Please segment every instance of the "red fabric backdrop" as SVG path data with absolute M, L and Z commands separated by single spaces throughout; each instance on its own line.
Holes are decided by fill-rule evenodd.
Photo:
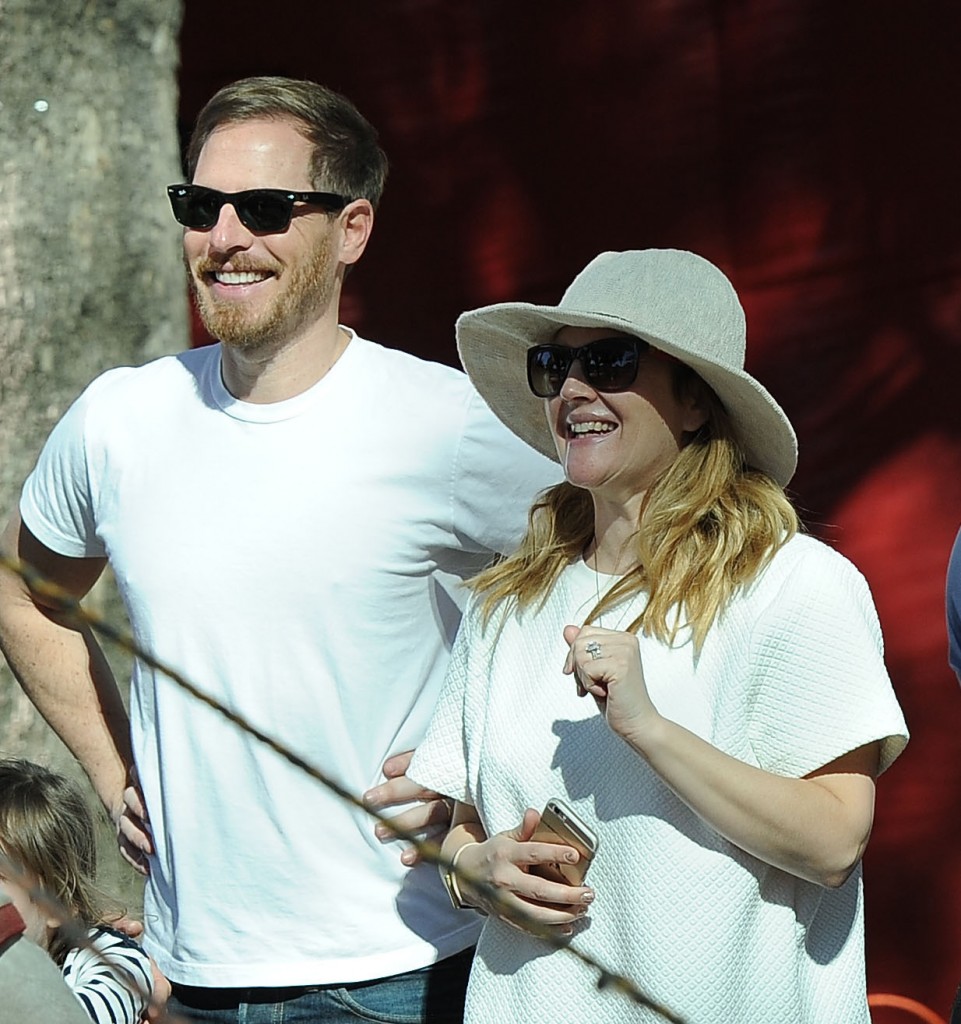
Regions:
M 908 750 L 880 784 L 876 827 L 866 859 L 869 981 L 872 989 L 903 992 L 947 1012 L 961 967 L 960 693 L 946 665 L 942 588 L 949 548 L 961 516 L 961 411 L 955 395 L 961 359 L 961 198 L 958 193 L 961 9 L 953 2 L 881 0 L 555 0 L 547 5 L 501 0 L 365 0 L 341 6 L 238 0 L 230 5 L 187 3 L 182 38 L 181 112 L 185 131 L 204 100 L 221 84 L 247 74 L 277 73 L 315 78 L 349 95 L 380 131 L 393 168 L 371 247 L 350 281 L 343 319 L 370 337 L 439 360 L 456 363 L 451 324 L 462 309 L 499 300 L 555 301 L 574 273 L 600 250 L 657 246 L 691 248 L 722 264 L 737 285 L 749 317 L 749 368 L 779 397 L 798 430 L 802 457 L 792 491 L 809 527 L 855 560 L 873 587 L 885 633 L 889 667 L 914 736 Z

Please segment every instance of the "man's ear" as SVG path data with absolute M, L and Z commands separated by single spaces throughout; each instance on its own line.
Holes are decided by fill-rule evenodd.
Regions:
M 348 204 L 340 214 L 341 229 L 340 262 L 349 265 L 356 263 L 363 254 L 372 231 L 374 219 L 374 209 L 367 199 L 357 199 Z

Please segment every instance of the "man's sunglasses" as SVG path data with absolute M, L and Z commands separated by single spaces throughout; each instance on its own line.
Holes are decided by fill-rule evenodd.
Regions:
M 217 223 L 222 207 L 226 204 L 232 205 L 243 225 L 252 232 L 281 233 L 289 227 L 295 202 L 306 203 L 322 207 L 329 212 L 341 211 L 350 201 L 347 197 L 327 192 L 301 192 L 270 188 L 263 188 L 227 193 L 198 185 L 183 183 L 168 186 L 167 191 L 175 219 L 187 228 L 203 230 L 211 228 Z
M 575 348 L 557 344 L 541 344 L 529 349 L 527 355 L 528 383 L 533 394 L 541 398 L 553 398 L 559 394 L 574 362 L 579 359 L 586 382 L 597 391 L 614 392 L 627 390 L 635 381 L 641 356 L 651 349 L 649 343 L 640 339 L 625 337 L 601 338 Z

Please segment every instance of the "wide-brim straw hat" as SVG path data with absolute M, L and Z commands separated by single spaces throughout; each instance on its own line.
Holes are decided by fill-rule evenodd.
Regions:
M 461 314 L 456 325 L 458 349 L 462 363 L 475 387 L 500 419 L 527 444 L 556 461 L 557 455 L 542 401 L 530 392 L 525 371 L 528 348 L 550 341 L 562 326 L 605 328 L 642 339 L 691 367 L 709 384 L 724 405 L 748 465 L 765 472 L 784 487 L 792 477 L 797 463 L 797 438 L 787 416 L 766 389 L 743 369 L 746 345 L 745 313 L 728 278 L 709 261 L 691 252 L 671 248 L 600 253 L 575 278 L 556 307 L 519 302 L 490 305 Z

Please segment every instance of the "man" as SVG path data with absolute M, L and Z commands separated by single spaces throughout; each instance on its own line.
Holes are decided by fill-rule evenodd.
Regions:
M 520 538 L 532 494 L 556 479 L 556 468 L 513 439 L 456 371 L 375 345 L 337 323 L 343 277 L 365 252 L 387 168 L 374 131 L 346 99 L 311 82 L 247 79 L 219 91 L 201 112 L 187 155 L 190 183 L 169 189 L 175 215 L 184 226 L 184 260 L 203 321 L 220 345 L 105 373 L 90 386 L 56 427 L 27 483 L 4 545 L 76 595 L 84 595 L 110 561 L 141 645 L 352 791 L 382 806 L 417 798 L 400 820 L 419 829 L 445 820 L 447 808 L 404 778 L 407 756 L 383 763 L 420 742 L 444 674 L 456 611 L 436 575 L 462 577 Z M 373 1019 L 457 1021 L 476 922 L 452 909 L 433 868 L 376 840 L 368 819 L 144 663 L 136 664 L 131 691 L 131 741 L 115 684 L 93 639 L 49 610 L 16 579 L 5 575 L 0 592 L 0 642 L 24 689 L 81 762 L 116 823 L 126 855 L 150 870 L 145 897 L 146 947 L 174 985 L 173 1009 L 211 1021 L 268 1020 L 303 1021 Z M 140 784 L 124 790 L 134 761 Z

